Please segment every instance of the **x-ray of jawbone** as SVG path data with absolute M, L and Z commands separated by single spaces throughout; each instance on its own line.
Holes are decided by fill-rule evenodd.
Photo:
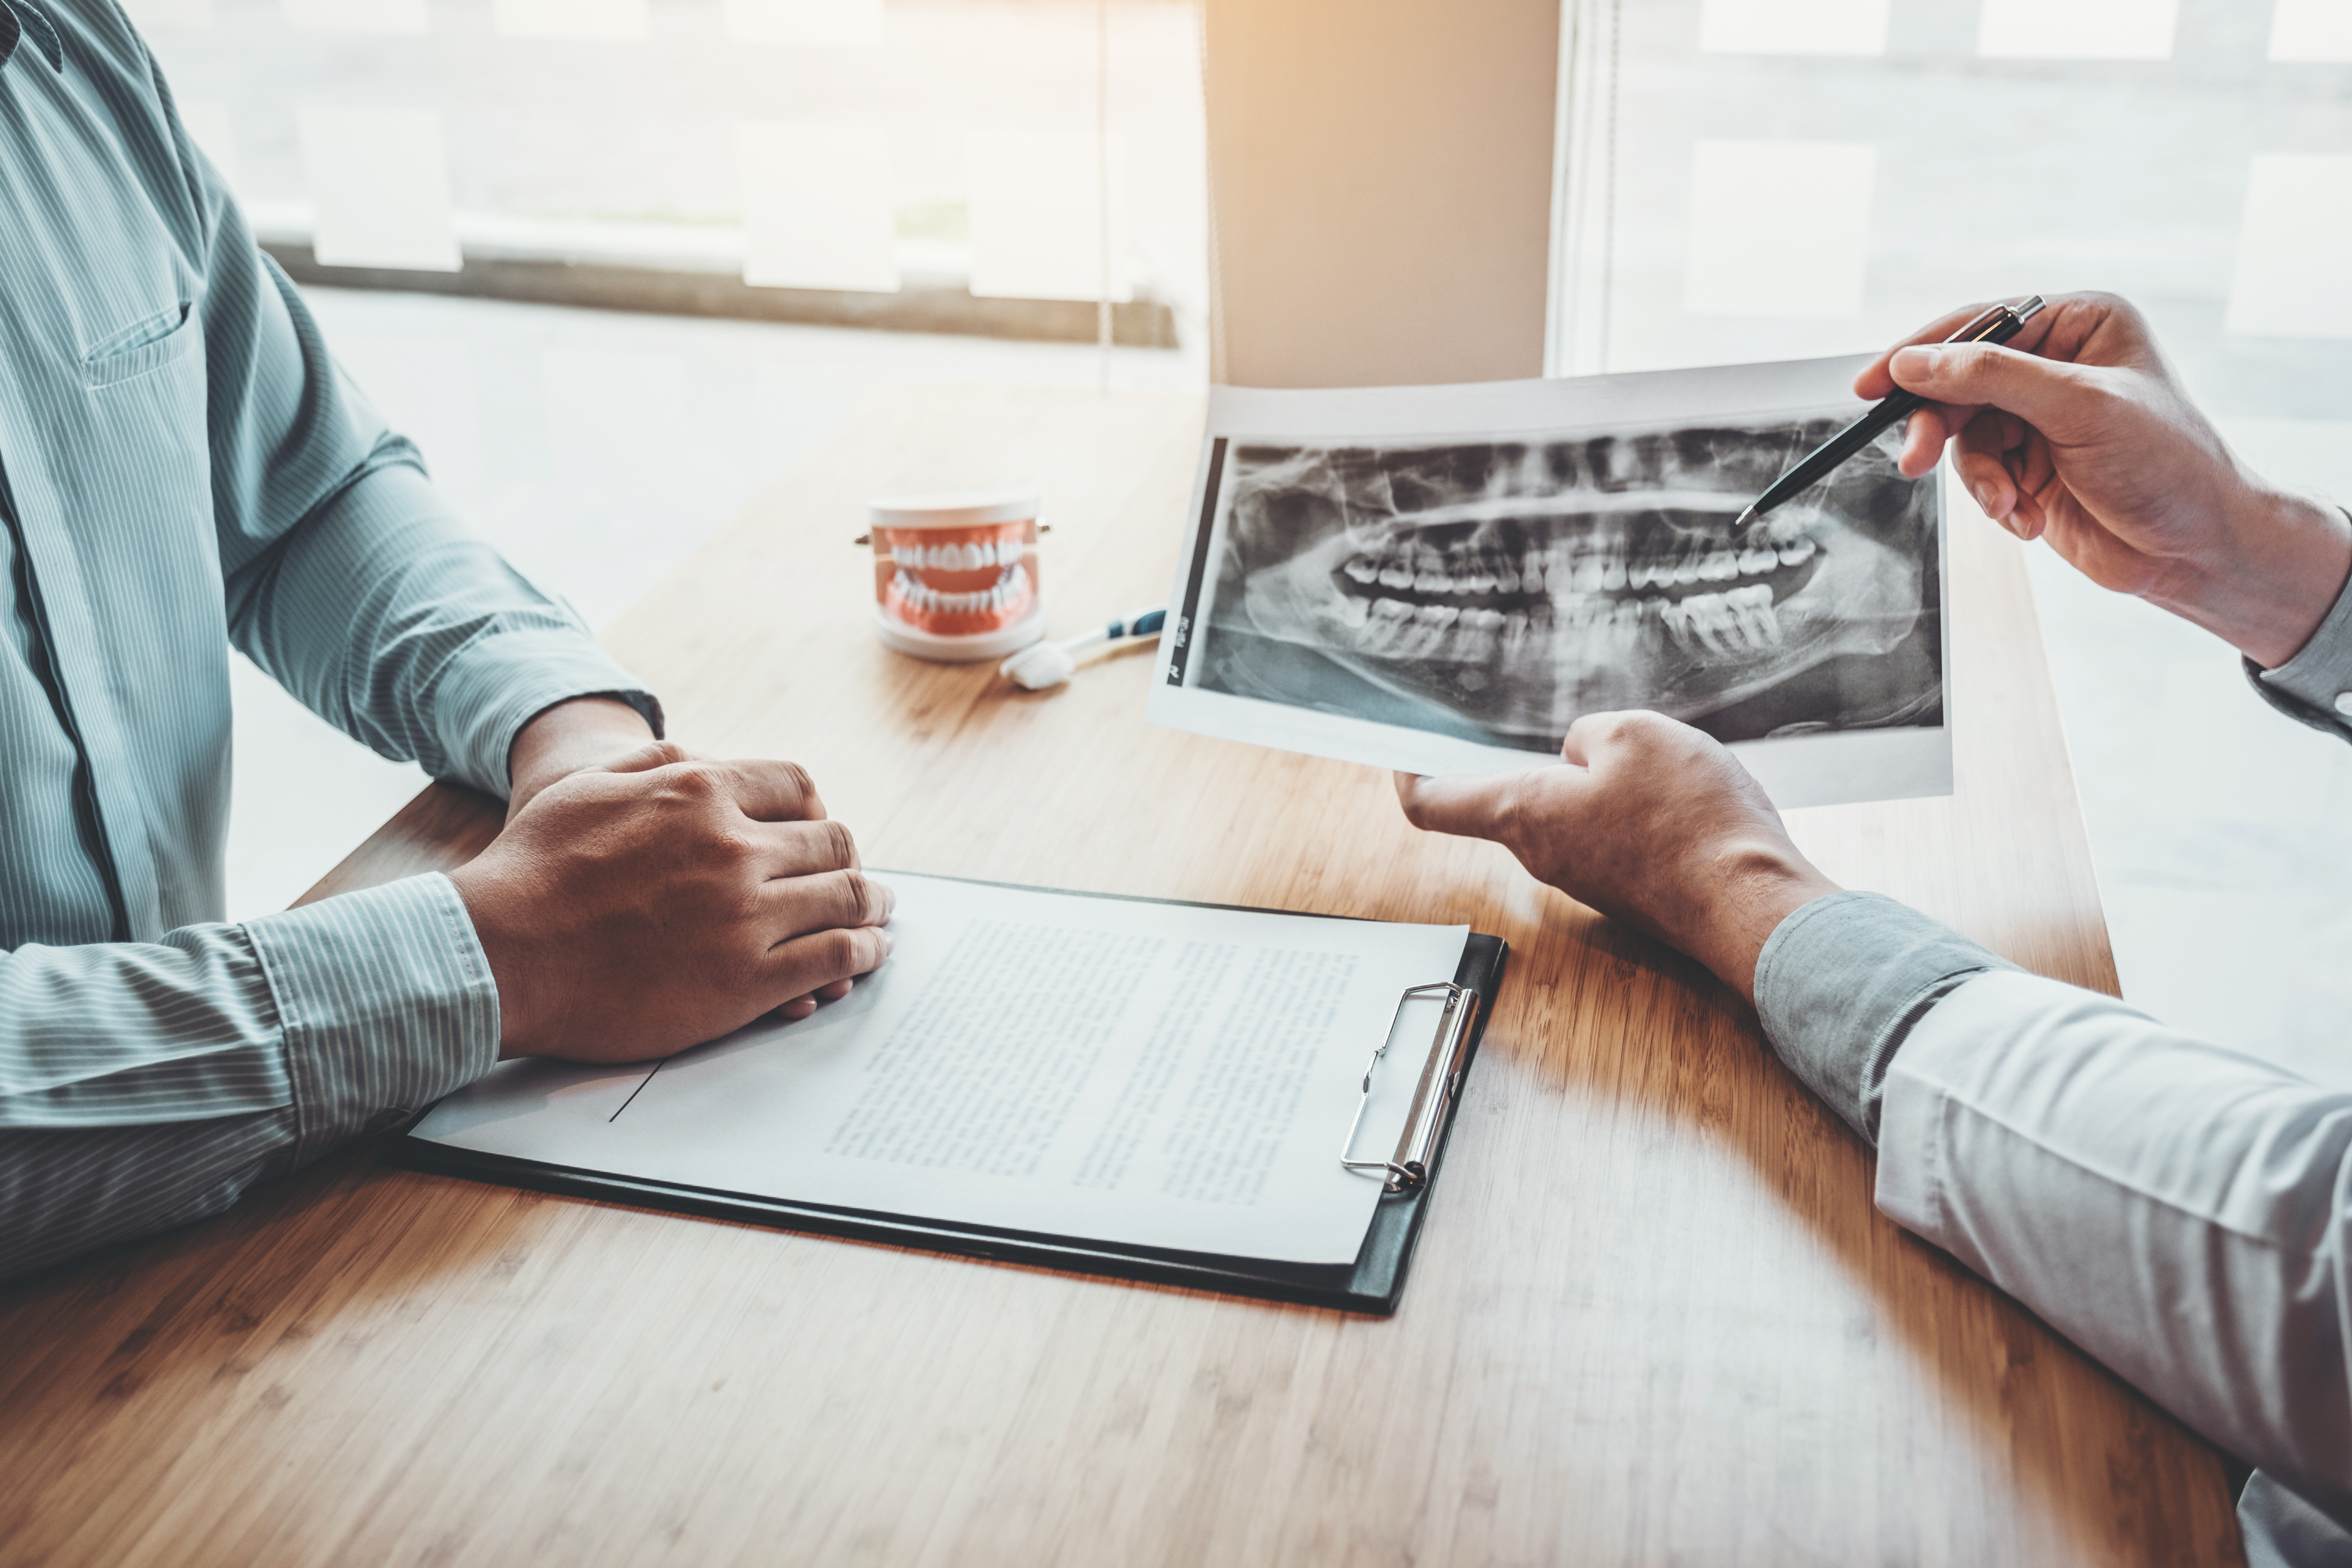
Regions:
M 1237 447 L 1230 455 L 1217 593 L 1197 657 L 1206 689 L 1483 735 L 1502 745 L 1551 753 L 1578 716 L 1633 707 L 1659 710 L 1731 741 L 1942 721 L 1935 485 L 1896 472 L 1891 439 L 1853 459 L 1822 487 L 1735 539 L 1729 526 L 1748 501 L 1839 423 L 1817 421 L 1584 433 L 1481 443 Z
M 1845 389 L 1861 361 L 1846 360 L 1454 386 L 1291 391 L 1216 388 L 1148 718 L 1178 728 L 1417 773 L 1523 768 L 1557 752 L 1570 724 L 1586 713 L 1639 708 L 1666 712 L 1725 741 L 1782 806 L 1949 793 L 1940 478 L 1903 479 L 1891 436 L 1737 538 L 1730 524 L 1760 490 L 1860 409 Z

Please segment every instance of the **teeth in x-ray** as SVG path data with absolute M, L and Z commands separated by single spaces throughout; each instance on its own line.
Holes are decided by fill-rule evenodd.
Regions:
M 1269 447 L 1249 455 L 1233 499 L 1232 559 L 1244 574 L 1238 614 L 1255 634 L 1317 649 L 1358 678 L 1451 711 L 1493 732 L 1554 737 L 1580 713 L 1614 706 L 1655 706 L 1681 716 L 1706 713 L 1775 689 L 1827 658 L 1883 653 L 1905 640 L 1920 612 L 1918 548 L 1932 514 L 1916 500 L 1893 511 L 1898 479 L 1890 450 L 1862 458 L 1822 495 L 1789 504 L 1736 536 L 1730 524 L 1754 493 L 1822 430 L 1809 425 L 1753 431 L 1705 427 L 1625 437 L 1432 445 Z M 1885 710 L 1874 694 L 1856 712 Z
M 1663 613 L 1664 624 L 1685 647 L 1695 643 L 1709 652 L 1725 655 L 1760 650 L 1780 645 L 1782 636 L 1769 588 L 1759 584 L 1717 593 L 1696 594 L 1668 605 Z

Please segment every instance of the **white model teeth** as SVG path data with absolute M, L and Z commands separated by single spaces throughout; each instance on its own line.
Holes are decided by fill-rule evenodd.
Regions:
M 957 571 L 976 571 L 996 566 L 1013 566 L 1020 563 L 1025 547 L 1020 541 L 997 541 L 894 547 L 893 556 L 900 564 L 919 570 Z
M 999 610 L 1022 599 L 1028 593 L 1026 574 L 1018 564 L 1006 566 L 998 582 L 988 589 L 960 593 L 942 592 L 919 583 L 905 571 L 898 572 L 893 584 L 903 601 L 923 612 L 955 615 Z

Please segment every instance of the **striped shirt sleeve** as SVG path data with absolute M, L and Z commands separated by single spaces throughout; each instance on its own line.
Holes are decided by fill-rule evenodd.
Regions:
M 184 927 L 154 942 L 20 948 L 0 958 L 0 1279 L 220 1211 L 255 1181 L 290 1170 L 487 1072 L 497 1061 L 499 1022 L 496 985 L 462 901 L 447 878 L 429 874 L 244 923 Z

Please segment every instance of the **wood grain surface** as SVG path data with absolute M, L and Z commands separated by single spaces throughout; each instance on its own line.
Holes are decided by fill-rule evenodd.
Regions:
M 1059 635 L 1165 594 L 1202 410 L 1196 399 L 940 388 L 870 406 L 625 616 L 607 640 L 668 702 L 674 735 L 704 752 L 797 758 L 877 867 L 1391 919 L 1471 922 L 1515 948 L 1400 1312 L 1381 1321 L 685 1218 L 377 1168 L 363 1148 L 257 1190 L 231 1215 L 0 1291 L 0 1558 L 15 1563 L 1454 1563 L 2204 1564 L 2238 1560 L 2219 1457 L 1998 1292 L 1874 1213 L 1867 1152 L 1768 1055 L 1748 1011 L 1696 967 L 1538 887 L 1495 847 L 1413 833 L 1381 773 L 1146 727 L 1149 654 L 1110 659 L 1056 692 L 1016 693 L 982 667 L 923 667 L 874 640 L 860 501 L 866 493 L 1027 479 L 1048 496 L 1045 591 Z M 1958 525 L 1952 545 L 1958 790 L 1948 799 L 1792 814 L 1799 838 L 1834 877 L 1908 900 L 2041 973 L 2112 991 L 2113 967 L 2017 547 L 1988 527 Z M 463 859 L 497 830 L 496 803 L 436 787 L 328 877 L 314 897 Z

